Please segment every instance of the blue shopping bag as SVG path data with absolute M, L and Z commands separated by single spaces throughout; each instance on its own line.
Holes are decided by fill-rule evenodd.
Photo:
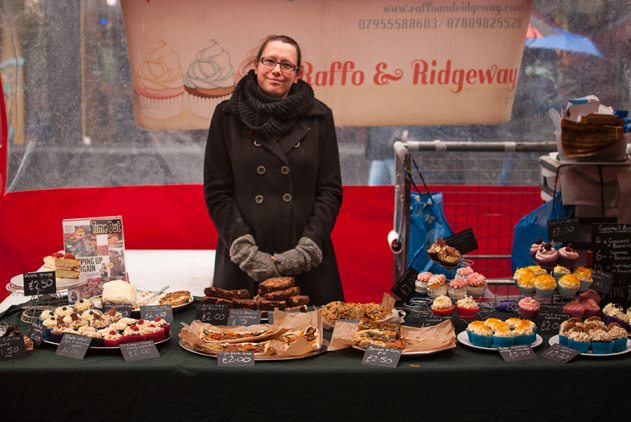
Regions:
M 547 222 L 550 220 L 562 220 L 574 218 L 574 211 L 575 207 L 572 205 L 563 205 L 561 199 L 561 192 L 556 192 L 552 200 L 543 204 L 520 219 L 515 226 L 511 260 L 513 273 L 518 268 L 533 265 L 533 260 L 530 254 L 530 247 L 538 238 L 548 242 L 548 235 Z

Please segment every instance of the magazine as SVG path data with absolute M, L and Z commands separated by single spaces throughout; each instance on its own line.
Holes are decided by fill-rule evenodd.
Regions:
M 64 219 L 62 223 L 63 228 L 64 246 L 65 253 L 73 254 L 80 262 L 80 280 L 86 280 L 86 284 L 76 290 L 69 292 L 69 302 L 102 294 L 102 285 L 109 280 L 118 279 L 127 279 L 125 267 L 123 226 L 122 216 L 111 216 L 109 217 L 98 217 L 74 219 Z

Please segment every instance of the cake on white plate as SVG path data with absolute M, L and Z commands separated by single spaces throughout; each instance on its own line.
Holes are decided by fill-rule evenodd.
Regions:
M 103 302 L 119 304 L 136 304 L 136 288 L 129 282 L 122 280 L 113 280 L 103 284 L 102 300 Z

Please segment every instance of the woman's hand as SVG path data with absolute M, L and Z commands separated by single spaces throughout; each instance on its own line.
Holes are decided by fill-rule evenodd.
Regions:
M 295 248 L 289 250 L 279 254 L 275 254 L 272 259 L 275 263 L 279 273 L 282 275 L 298 275 L 304 272 L 307 272 L 318 266 L 322 261 L 323 256 L 321 250 L 314 241 L 306 237 L 302 237 Z
M 232 243 L 229 253 L 231 261 L 238 265 L 240 269 L 247 273 L 249 277 L 258 282 L 262 281 L 268 278 L 279 276 L 280 274 L 270 254 L 260 251 L 252 235 L 247 234 L 238 238 Z

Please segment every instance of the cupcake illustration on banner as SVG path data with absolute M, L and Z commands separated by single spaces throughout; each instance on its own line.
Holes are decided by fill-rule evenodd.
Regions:
M 149 51 L 145 56 L 144 60 L 138 67 L 135 90 L 138 95 L 140 103 L 141 112 L 149 117 L 157 119 L 167 119 L 178 115 L 181 110 L 184 91 L 183 80 L 183 69 L 180 63 L 178 55 L 169 47 L 165 41 L 161 40 L 158 47 Z
M 207 47 L 197 53 L 196 60 L 190 63 L 184 77 L 184 87 L 188 95 L 191 111 L 200 117 L 209 118 L 215 106 L 230 96 L 234 89 L 234 69 L 231 63 L 229 54 L 216 40 L 212 39 Z

